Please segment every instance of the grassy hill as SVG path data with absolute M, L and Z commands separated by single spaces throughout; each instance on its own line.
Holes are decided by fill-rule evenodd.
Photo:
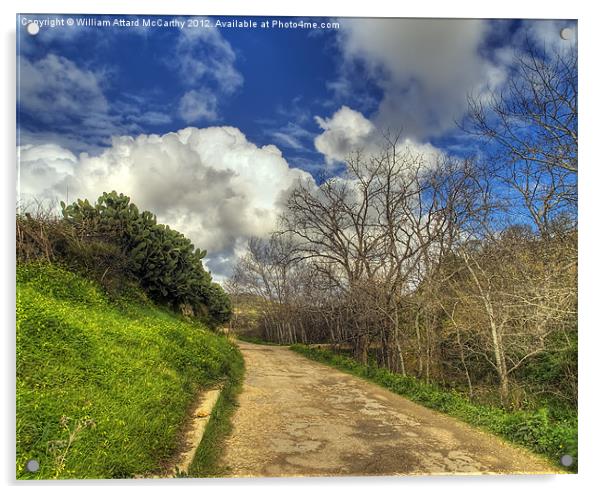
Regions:
M 226 337 L 209 331 L 198 322 L 190 322 L 151 303 L 141 291 L 131 288 L 118 297 L 109 297 L 99 285 L 59 266 L 42 262 L 27 262 L 17 266 L 17 398 L 17 478 L 119 478 L 157 473 L 177 448 L 181 425 L 198 389 L 238 379 L 242 371 L 242 356 Z M 29 459 L 37 459 L 41 470 L 30 474 L 24 467 Z

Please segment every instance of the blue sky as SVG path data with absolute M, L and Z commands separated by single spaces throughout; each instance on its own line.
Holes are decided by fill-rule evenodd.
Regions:
M 109 105 L 109 115 L 115 116 L 128 113 L 129 105 L 136 105 L 141 112 L 152 114 L 135 122 L 126 115 L 115 123 L 115 130 L 134 130 L 143 133 L 165 133 L 188 126 L 225 125 L 238 127 L 257 145 L 277 142 L 291 159 L 297 157 L 322 161 L 312 146 L 311 135 L 320 131 L 312 116 L 334 110 L 336 104 L 326 83 L 337 78 L 335 30 L 311 31 L 296 29 L 251 30 L 239 29 L 225 29 L 220 32 L 221 41 L 231 47 L 235 60 L 231 64 L 243 81 L 231 90 L 220 87 L 220 81 L 208 73 L 191 82 L 183 78 L 181 73 L 172 63 L 178 51 L 176 47 L 183 36 L 180 29 L 81 28 L 58 27 L 53 30 L 43 27 L 38 36 L 29 36 L 20 28 L 21 56 L 33 62 L 52 54 L 67 58 L 82 70 L 90 71 L 97 75 L 100 87 Z M 95 134 L 81 127 L 77 114 L 57 127 L 55 120 L 41 121 L 38 111 L 32 112 L 21 106 L 20 126 L 28 135 L 23 137 L 23 143 L 36 142 L 36 137 L 28 134 L 56 132 L 78 140 L 84 150 L 110 144 L 110 135 L 100 131 Z M 205 90 L 217 95 L 218 101 L 215 116 L 201 115 L 197 118 L 183 118 L 177 110 L 180 99 L 188 90 Z M 200 42 L 191 49 L 191 55 L 200 59 L 224 57 L 222 47 Z M 94 18 L 113 20 L 112 16 L 94 16 Z M 56 16 L 35 16 L 37 20 Z M 256 22 L 269 19 L 257 17 Z
M 142 20 L 150 17 L 24 15 L 17 18 L 18 46 L 18 141 L 20 161 L 20 190 L 22 199 L 62 200 L 79 196 L 93 199 L 110 187 L 129 194 L 134 202 L 157 213 L 159 219 L 188 234 L 199 247 L 209 249 L 208 264 L 217 276 L 226 276 L 250 235 L 264 235 L 273 229 L 287 192 L 297 180 L 316 180 L 342 172 L 344 156 L 355 148 L 370 148 L 381 130 L 400 131 L 405 143 L 422 153 L 471 154 L 478 152 L 455 125 L 465 115 L 467 94 L 483 96 L 502 87 L 513 66 L 513 56 L 521 52 L 527 39 L 546 47 L 563 47 L 559 34 L 561 27 L 577 28 L 573 21 L 357 19 L 302 19 L 313 22 L 338 22 L 338 28 L 312 29 L 254 28 L 82 27 L 66 25 L 67 19 Z M 23 24 L 31 20 L 42 23 L 37 36 L 28 35 Z M 65 24 L 52 28 L 43 23 L 54 18 Z M 218 18 L 190 18 L 213 24 Z M 255 17 L 258 24 L 276 19 Z M 160 17 L 165 23 L 177 18 Z

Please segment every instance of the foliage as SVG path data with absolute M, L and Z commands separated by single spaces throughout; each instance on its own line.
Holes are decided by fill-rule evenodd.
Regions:
M 65 220 L 76 228 L 79 234 L 88 237 L 104 239 L 118 245 L 129 261 L 129 268 L 153 299 L 169 303 L 177 307 L 186 303 L 201 312 L 206 308 L 212 320 L 219 324 L 227 321 L 231 313 L 231 307 L 227 296 L 220 286 L 211 282 L 211 275 L 203 268 L 202 260 L 207 252 L 194 247 L 191 241 L 182 234 L 165 225 L 157 224 L 156 216 L 147 211 L 140 212 L 127 196 L 113 192 L 101 195 L 93 206 L 88 200 L 79 200 L 70 205 L 61 204 Z
M 570 470 L 577 471 L 577 413 L 559 420 L 552 419 L 547 409 L 543 408 L 536 411 L 520 411 L 510 412 L 502 408 L 475 404 L 458 392 L 445 390 L 412 377 L 401 375 L 373 365 L 363 365 L 353 359 L 319 347 L 311 347 L 296 344 L 291 349 L 305 356 L 374 382 L 396 393 L 407 397 L 416 402 L 433 409 L 443 412 L 490 431 L 548 457 L 557 464 L 562 455 L 569 454 L 576 460 Z
M 19 262 L 42 259 L 52 262 L 57 262 L 100 282 L 110 292 L 119 293 L 134 281 L 139 284 L 154 300 L 196 315 L 211 326 L 223 324 L 230 319 L 232 312 L 230 299 L 219 284 L 212 282 L 210 273 L 204 270 L 202 260 L 207 253 L 196 248 L 184 235 L 164 225 L 157 224 L 155 215 L 147 211 L 140 212 L 128 197 L 114 192 L 102 194 L 94 206 L 87 200 L 78 200 L 69 206 L 61 202 L 63 217 L 59 218 L 49 209 L 45 209 L 39 204 L 31 211 L 17 213 L 16 221 L 16 241 L 17 258 Z
M 232 304 L 228 295 L 218 283 L 211 283 L 207 291 L 207 295 L 206 304 L 209 312 L 210 320 L 218 324 L 224 324 L 230 320 L 232 313 Z
M 235 380 L 242 362 L 240 352 L 224 337 L 208 331 L 201 324 L 188 322 L 154 305 L 139 291 L 131 289 L 118 301 L 109 299 L 98 283 L 86 279 L 55 264 L 39 261 L 22 263 L 17 266 L 16 409 L 17 461 L 17 477 L 21 479 L 42 478 L 120 478 L 157 473 L 176 450 L 181 425 L 198 389 L 223 381 Z M 25 463 L 32 458 L 38 460 L 41 468 L 36 474 L 25 471 Z

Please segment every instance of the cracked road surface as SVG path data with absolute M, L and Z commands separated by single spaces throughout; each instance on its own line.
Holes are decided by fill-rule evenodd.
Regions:
M 246 377 L 233 420 L 233 431 L 227 440 L 222 461 L 230 476 L 249 477 L 371 475 L 480 474 L 561 473 L 543 459 L 457 420 L 414 403 L 381 387 L 306 358 L 284 347 L 257 345 L 239 341 L 246 364 Z

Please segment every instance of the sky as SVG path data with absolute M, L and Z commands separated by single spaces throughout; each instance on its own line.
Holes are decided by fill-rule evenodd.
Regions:
M 299 180 L 319 181 L 343 173 L 345 157 L 355 149 L 370 149 L 384 131 L 400 132 L 404 144 L 423 154 L 469 155 L 478 151 L 457 126 L 467 112 L 467 96 L 485 97 L 492 91 L 503 90 L 516 58 L 525 48 L 527 40 L 544 48 L 565 49 L 576 43 L 576 22 L 555 20 L 505 20 L 207 17 L 55 15 L 23 15 L 17 17 L 17 141 L 19 201 L 24 205 L 34 200 L 54 203 L 84 198 L 95 200 L 102 192 L 114 190 L 129 195 L 135 204 L 156 214 L 158 219 L 188 236 L 199 248 L 208 250 L 206 264 L 216 280 L 225 280 L 251 236 L 265 236 L 275 229 L 288 194 Z M 573 39 L 563 40 L 558 33 L 567 26 L 575 32 Z M 37 35 L 30 35 L 25 26 L 31 21 L 41 26 Z M 233 21 L 255 23 L 257 27 L 228 27 Z M 299 21 L 317 23 L 317 27 L 291 27 Z

